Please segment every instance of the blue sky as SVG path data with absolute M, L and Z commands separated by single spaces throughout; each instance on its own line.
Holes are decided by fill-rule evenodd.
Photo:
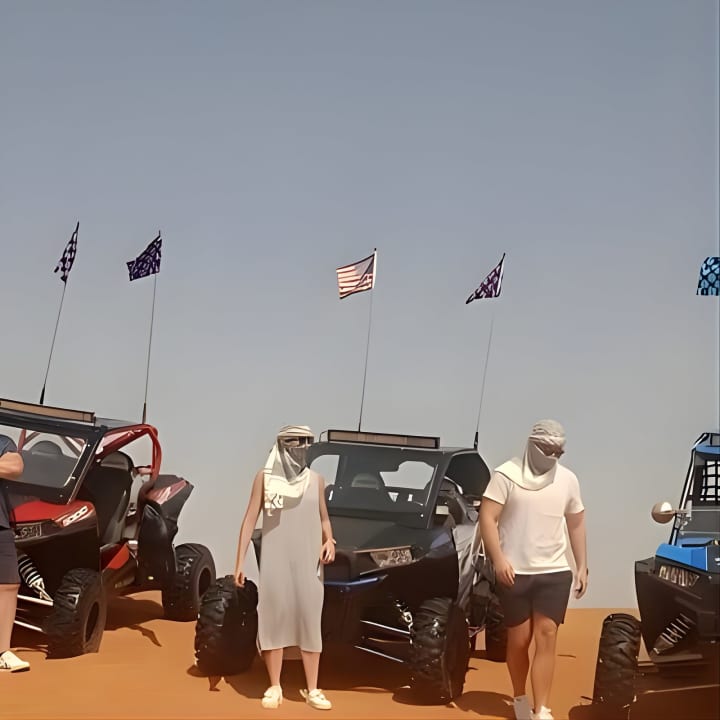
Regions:
M 588 515 L 591 580 L 585 606 L 633 606 L 632 559 L 649 556 L 668 531 L 649 518 L 653 502 L 678 499 L 692 440 L 719 423 L 720 320 L 718 299 L 695 296 L 699 265 L 718 250 L 718 5 L 710 0 L 607 2 L 219 2 L 5 2 L 0 10 L 0 132 L 0 229 L 4 270 L 0 298 L 6 316 L 0 395 L 35 401 L 39 396 L 62 285 L 52 271 L 77 220 L 80 224 L 78 256 L 69 280 L 45 402 L 95 410 L 104 416 L 141 417 L 152 280 L 128 283 L 126 265 L 162 229 L 164 253 L 158 284 L 148 409 L 164 440 L 165 470 L 186 476 L 197 488 L 182 517 L 179 539 L 207 542 L 222 572 L 230 572 L 250 482 L 282 424 L 299 423 L 320 429 L 357 426 L 370 293 L 338 300 L 334 269 L 379 249 L 363 429 L 440 435 L 447 444 L 472 443 L 491 318 L 494 328 L 480 423 L 480 450 L 491 466 L 522 450 L 529 427 L 539 418 L 555 417 L 568 429 L 567 463 L 580 478 Z M 466 296 L 507 252 L 501 298 L 464 305 Z

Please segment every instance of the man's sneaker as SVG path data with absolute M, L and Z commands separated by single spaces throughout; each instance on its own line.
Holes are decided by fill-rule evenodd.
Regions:
M 15 672 L 25 671 L 29 670 L 30 666 L 29 662 L 22 660 L 9 650 L 8 650 L 0 655 L 0 670 L 4 671 Z
M 544 706 L 540 706 L 538 711 L 531 713 L 531 720 L 554 720 L 553 716 L 550 709 Z
M 308 692 L 307 690 L 301 689 L 300 692 L 305 699 L 307 704 L 316 709 L 325 710 L 330 710 L 332 706 L 331 702 L 326 698 L 321 690 L 317 689 Z
M 531 708 L 527 694 L 513 698 L 513 706 L 516 720 L 531 720 Z

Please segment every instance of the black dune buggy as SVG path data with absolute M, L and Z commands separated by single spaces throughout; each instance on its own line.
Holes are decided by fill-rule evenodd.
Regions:
M 181 621 L 196 620 L 201 595 L 215 579 L 215 564 L 207 547 L 192 543 L 173 546 L 178 516 L 194 486 L 175 475 L 159 475 L 161 451 L 156 429 L 150 425 L 95 417 L 93 413 L 1 399 L 0 404 L 0 433 L 14 439 L 25 466 L 20 480 L 0 482 L 11 511 L 21 580 L 15 624 L 46 634 L 49 657 L 67 657 L 98 651 L 105 626 L 108 596 L 160 588 L 165 618 Z M 146 453 L 154 482 L 139 514 L 131 502 L 134 462 L 125 451 Z
M 351 645 L 357 649 L 407 665 L 411 686 L 420 700 L 444 703 L 462 693 L 469 659 L 478 632 L 485 628 L 488 658 L 504 661 L 506 636 L 494 589 L 494 573 L 475 542 L 479 503 L 489 480 L 489 470 L 475 448 L 440 448 L 440 438 L 329 430 L 310 448 L 310 466 L 325 478 L 327 503 L 336 542 L 336 559 L 324 571 L 325 596 L 322 620 L 323 642 Z M 243 590 L 235 590 L 232 576 L 219 579 L 203 598 L 196 628 L 195 645 L 197 668 L 209 674 L 233 674 L 248 668 L 256 653 L 257 587 L 247 579 Z M 261 557 L 261 532 L 252 535 L 256 556 Z
M 698 690 L 714 690 L 716 699 L 720 691 L 720 433 L 704 433 L 692 448 L 690 465 L 682 492 L 679 509 L 673 509 L 669 502 L 657 503 L 652 510 L 652 517 L 659 522 L 674 522 L 669 542 L 661 544 L 653 557 L 635 562 L 635 581 L 640 620 L 631 615 L 622 613 L 610 615 L 604 620 L 598 652 L 593 697 L 593 703 L 601 718 L 611 720 L 628 717 L 633 704 L 640 693 L 687 689 Z M 638 662 L 641 638 L 648 653 L 649 661 Z

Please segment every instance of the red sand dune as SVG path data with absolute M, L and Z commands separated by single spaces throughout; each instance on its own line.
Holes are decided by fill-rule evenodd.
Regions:
M 31 671 L 12 675 L 5 672 L 0 679 L 0 717 L 16 720 L 57 719 L 161 719 L 314 718 L 324 714 L 305 705 L 298 691 L 304 684 L 300 661 L 286 661 L 283 674 L 285 701 L 278 710 L 264 710 L 259 701 L 268 683 L 259 658 L 247 673 L 225 678 L 204 678 L 195 671 L 193 651 L 194 623 L 176 623 L 164 620 L 157 592 L 112 600 L 100 653 L 62 660 L 46 660 L 42 636 L 17 629 L 12 640 L 20 655 L 32 663 Z M 335 707 L 324 715 L 330 718 L 469 718 L 512 718 L 511 689 L 505 665 L 484 660 L 481 637 L 471 661 L 463 696 L 448 706 L 417 706 L 405 686 L 407 679 L 401 666 L 351 649 L 327 650 L 322 659 L 320 684 Z M 566 624 L 560 629 L 556 678 L 551 705 L 556 719 L 596 720 L 586 698 L 591 696 L 599 634 L 607 609 L 570 609 Z M 631 720 L 718 718 L 718 703 L 714 694 L 671 693 L 641 697 L 633 710 Z

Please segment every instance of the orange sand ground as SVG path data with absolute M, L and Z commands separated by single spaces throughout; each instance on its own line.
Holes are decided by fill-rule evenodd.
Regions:
M 267 685 L 264 668 L 259 658 L 247 673 L 214 680 L 197 675 L 193 663 L 194 623 L 176 623 L 163 620 L 158 593 L 150 592 L 111 601 L 107 627 L 99 653 L 63 660 L 46 660 L 41 635 L 17 628 L 12 640 L 20 655 L 32 663 L 31 671 L 17 674 L 2 673 L 0 680 L 0 717 L 16 720 L 115 719 L 198 720 L 248 718 L 368 718 L 469 719 L 514 717 L 509 703 L 511 690 L 505 665 L 484 660 L 482 636 L 472 658 L 463 696 L 448 706 L 415 706 L 408 692 L 406 675 L 400 665 L 350 649 L 326 651 L 321 666 L 320 685 L 334 704 L 333 711 L 323 713 L 305 705 L 297 690 L 304 685 L 300 661 L 286 661 L 283 674 L 285 701 L 278 710 L 264 710 L 258 702 Z M 559 635 L 556 679 L 551 705 L 556 719 L 596 720 L 587 704 L 592 692 L 597 645 L 603 618 L 611 611 L 604 609 L 571 609 Z M 631 720 L 719 718 L 716 693 L 675 692 L 643 696 L 633 709 Z

